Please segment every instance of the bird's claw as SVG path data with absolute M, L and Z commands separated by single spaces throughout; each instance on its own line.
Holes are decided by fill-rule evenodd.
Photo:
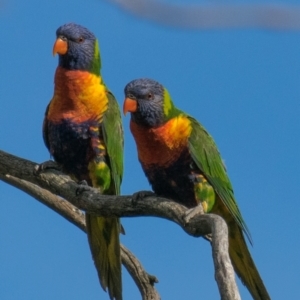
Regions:
M 76 196 L 78 196 L 82 194 L 82 193 L 87 191 L 91 191 L 92 187 L 89 186 L 86 180 L 83 180 L 79 182 L 78 185 L 77 189 L 76 190 Z
M 192 208 L 185 211 L 185 214 L 183 218 L 185 224 L 188 224 L 193 218 L 197 216 L 202 215 L 204 214 L 204 210 L 201 204 L 200 204 L 195 207 Z M 211 234 L 207 234 L 203 236 L 202 237 L 210 242 L 212 241 L 212 237 Z
M 44 171 L 48 169 L 54 169 L 60 171 L 62 170 L 60 166 L 55 162 L 53 160 L 49 160 L 44 162 L 40 164 L 39 164 L 34 167 L 34 173 L 35 175 L 39 175 L 42 171 Z
M 203 208 L 201 204 L 197 205 L 197 206 L 192 208 L 185 211 L 185 214 L 183 218 L 185 223 L 186 223 L 186 224 L 190 222 L 190 220 L 194 218 L 195 216 L 204 214 L 204 212 Z
M 147 197 L 152 196 L 156 195 L 155 194 L 154 192 L 150 191 L 141 191 L 134 193 L 132 196 L 132 204 L 135 205 L 136 205 L 138 201 L 142 200 Z

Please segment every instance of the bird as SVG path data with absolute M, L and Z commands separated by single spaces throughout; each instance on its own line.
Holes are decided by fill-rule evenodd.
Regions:
M 251 235 L 238 207 L 230 180 L 218 149 L 212 137 L 197 120 L 175 106 L 167 89 L 160 83 L 154 80 L 146 78 L 141 78 L 129 82 L 124 88 L 125 98 L 123 105 L 123 114 L 131 113 L 130 129 L 135 141 L 139 160 L 143 170 L 154 192 L 158 196 L 169 198 L 191 209 L 201 204 L 205 213 L 213 213 L 222 217 L 227 224 L 229 232 L 229 253 L 234 269 L 255 300 L 268 300 L 270 297 L 252 258 L 247 246 L 244 235 L 251 241 Z
M 63 171 L 77 181 L 82 188 L 86 185 L 96 188 L 104 195 L 119 195 L 123 172 L 123 131 L 119 106 L 114 96 L 105 84 L 101 75 L 101 61 L 98 40 L 90 30 L 76 23 L 68 23 L 59 27 L 56 31 L 56 38 L 53 48 L 53 55 L 58 54 L 59 59 L 54 79 L 54 94 L 46 110 L 43 123 L 43 137 L 45 144 L 54 160 Z M 118 217 L 102 217 L 86 213 L 86 226 L 89 245 L 94 262 L 102 288 L 109 293 L 110 299 L 122 300 L 121 260 L 119 235 L 122 230 Z

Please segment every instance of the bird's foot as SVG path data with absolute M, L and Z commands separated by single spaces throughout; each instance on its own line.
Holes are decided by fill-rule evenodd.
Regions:
M 185 214 L 183 218 L 184 221 L 186 225 L 187 224 L 194 218 L 201 215 L 205 214 L 203 207 L 201 204 L 200 204 L 195 207 L 187 210 L 186 210 Z M 203 236 L 201 236 L 205 239 L 210 242 L 212 242 L 212 236 L 211 234 L 207 234 Z
M 185 223 L 186 223 L 186 224 L 190 222 L 190 220 L 199 215 L 203 215 L 204 213 L 204 212 L 203 208 L 201 204 L 197 205 L 197 206 L 192 208 L 185 211 L 185 214 L 183 218 Z
M 81 180 L 83 181 L 78 182 L 78 186 L 76 190 L 76 196 L 78 196 L 82 194 L 84 192 L 93 190 L 91 189 L 93 188 L 89 186 L 86 180 Z
M 132 204 L 135 205 L 136 205 L 138 201 L 142 200 L 147 197 L 151 196 L 155 196 L 155 193 L 151 191 L 148 191 L 144 190 L 146 191 L 141 191 L 137 192 L 132 195 Z
M 35 166 L 34 170 L 34 174 L 37 175 L 43 171 L 47 170 L 48 169 L 54 169 L 60 171 L 62 171 L 61 167 L 55 162 L 53 160 L 49 160 Z

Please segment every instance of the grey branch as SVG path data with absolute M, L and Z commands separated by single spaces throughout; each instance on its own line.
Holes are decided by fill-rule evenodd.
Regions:
M 247 4 L 243 3 L 229 4 L 217 2 L 211 2 L 207 4 L 193 4 L 178 5 L 166 3 L 162 1 L 148 0 L 107 0 L 122 9 L 138 17 L 165 25 L 189 29 L 198 29 L 203 30 L 212 29 L 245 28 L 257 28 L 275 30 L 300 30 L 300 6 L 296 5 L 267 3 L 263 4 Z
M 195 210 L 193 213 L 185 207 L 169 199 L 152 196 L 142 199 L 133 201 L 132 196 L 115 196 L 101 195 L 97 189 L 90 188 L 77 196 L 78 185 L 68 176 L 54 169 L 44 171 L 36 174 L 36 168 L 37 164 L 24 159 L 13 156 L 0 150 L 0 179 L 25 191 L 54 210 L 84 231 L 83 217 L 80 210 L 103 216 L 131 217 L 144 216 L 151 216 L 163 218 L 174 222 L 183 228 L 186 233 L 192 236 L 197 237 L 203 236 L 211 234 L 212 240 L 211 244 L 215 270 L 215 276 L 222 300 L 238 300 L 240 297 L 235 280 L 234 271 L 228 253 L 228 232 L 226 223 L 221 217 L 211 214 L 203 214 Z M 136 283 L 144 299 L 160 299 L 153 285 L 157 278 L 146 273 L 143 269 L 139 261 L 122 245 L 122 261 Z M 69 203 L 59 197 L 68 199 Z M 45 188 L 48 192 L 44 191 Z
M 46 190 L 30 182 L 7 174 L 4 175 L 0 170 L 0 180 L 1 180 L 25 192 L 63 217 L 86 233 L 86 229 L 84 213 L 76 207 L 70 203 Z M 156 277 L 147 273 L 143 268 L 139 261 L 127 248 L 121 245 L 121 254 L 122 262 L 125 267 L 135 282 L 142 296 L 142 300 L 159 300 L 160 296 L 159 295 L 154 287 L 154 283 L 158 282 Z M 1 157 L 1 150 L 0 155 Z

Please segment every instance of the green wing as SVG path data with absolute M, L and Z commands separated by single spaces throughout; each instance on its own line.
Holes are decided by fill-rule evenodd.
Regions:
M 120 194 L 120 188 L 122 180 L 123 170 L 123 148 L 124 144 L 123 137 L 123 132 L 121 116 L 119 106 L 115 98 L 109 90 L 107 96 L 109 101 L 108 105 L 108 109 L 105 113 L 103 119 L 102 126 L 103 132 L 103 136 L 109 158 L 110 165 L 115 188 L 115 194 Z
M 246 224 L 243 219 L 236 202 L 234 195 L 232 186 L 226 172 L 226 170 L 219 152 L 213 139 L 201 125 L 201 124 L 188 115 L 187 117 L 191 123 L 192 131 L 189 140 L 189 149 L 194 161 L 197 166 L 207 179 L 214 189 L 216 193 L 231 213 L 237 223 L 247 236 L 250 242 L 252 241 L 251 236 Z

